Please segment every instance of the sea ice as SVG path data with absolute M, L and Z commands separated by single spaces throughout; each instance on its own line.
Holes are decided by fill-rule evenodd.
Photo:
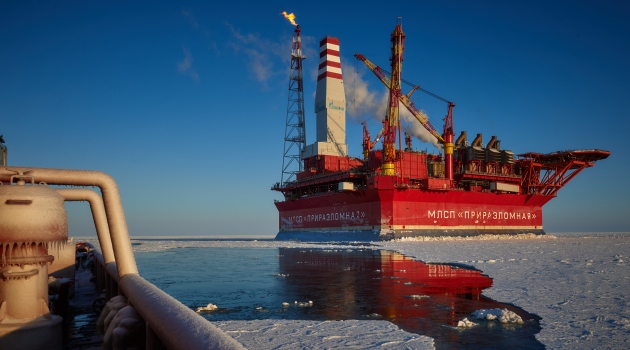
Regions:
M 483 309 L 473 312 L 472 317 L 476 319 L 496 320 L 502 323 L 523 323 L 522 318 L 515 313 L 509 310 L 505 309 L 496 308 L 494 309 L 488 309 L 490 310 Z
M 478 324 L 471 321 L 466 318 L 462 319 L 464 320 L 458 322 L 457 327 L 464 328 L 469 328 L 474 326 Z
M 467 261 L 493 279 L 493 286 L 483 291 L 483 295 L 498 301 L 511 303 L 541 317 L 541 330 L 535 337 L 549 349 L 627 349 L 630 338 L 629 326 L 623 321 L 630 319 L 630 299 L 626 296 L 630 280 L 627 262 L 619 262 L 616 256 L 625 257 L 630 256 L 630 233 L 598 234 L 582 234 L 530 237 L 533 239 L 494 239 L 441 240 L 378 242 L 383 248 L 393 250 L 425 262 L 445 263 Z M 479 265 L 476 261 L 499 260 L 509 258 L 515 260 Z
M 213 322 L 217 326 L 249 349 L 393 349 L 434 349 L 433 340 L 428 337 L 402 331 L 389 321 L 375 320 L 317 321 L 297 320 L 258 320 L 254 321 L 221 321 Z
M 630 278 L 627 259 L 630 254 L 630 235 L 626 233 L 589 233 L 577 235 L 538 236 L 534 235 L 506 236 L 489 236 L 463 239 L 447 238 L 408 239 L 389 242 L 368 243 L 352 248 L 393 250 L 425 262 L 446 263 L 468 262 L 493 279 L 493 286 L 485 290 L 482 294 L 497 301 L 511 303 L 541 317 L 541 331 L 535 337 L 549 349 L 627 349 L 630 342 L 630 299 L 626 296 Z M 256 321 L 224 321 L 215 324 L 246 346 L 252 348 L 289 346 L 341 348 L 347 347 L 364 348 L 376 347 L 393 348 L 433 348 L 432 339 L 405 332 L 388 321 L 367 320 L 326 322 L 290 320 L 260 320 Z M 266 241 L 178 241 L 177 246 L 187 247 L 254 248 L 332 248 L 327 243 L 314 243 Z M 164 251 L 174 243 L 144 241 L 139 245 L 132 246 L 135 252 Z M 493 259 L 496 263 L 483 263 Z M 335 244 L 333 248 L 342 248 Z
M 196 310 L 196 312 L 200 312 L 209 311 L 217 310 L 218 308 L 217 306 L 211 303 L 210 302 L 207 306 L 203 307 L 198 307 Z

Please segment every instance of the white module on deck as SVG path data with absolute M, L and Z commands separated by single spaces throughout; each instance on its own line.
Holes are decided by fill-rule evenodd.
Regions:
M 346 100 L 339 54 L 339 38 L 326 37 L 320 41 L 320 60 L 315 101 L 316 125 L 316 142 L 306 146 L 301 158 L 306 158 L 317 155 L 347 156 L 346 131 Z
M 350 190 L 354 190 L 354 184 L 351 182 L 342 182 L 338 183 L 338 189 L 339 191 Z
M 495 191 L 509 192 L 514 193 L 518 193 L 520 189 L 518 185 L 499 182 L 491 182 L 490 185 L 490 190 Z

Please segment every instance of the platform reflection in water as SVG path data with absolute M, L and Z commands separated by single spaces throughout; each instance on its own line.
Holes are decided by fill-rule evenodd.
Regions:
M 316 313 L 326 320 L 363 319 L 373 318 L 389 320 L 404 330 L 434 338 L 436 348 L 545 348 L 533 337 L 540 330 L 538 317 L 512 305 L 494 301 L 481 295 L 482 291 L 492 285 L 492 280 L 477 270 L 461 266 L 442 264 L 426 264 L 395 252 L 382 250 L 312 250 L 280 248 L 280 273 L 286 275 L 284 287 L 287 294 L 298 300 L 308 299 L 313 301 L 313 307 L 303 310 L 309 313 Z M 462 329 L 456 327 L 457 323 L 478 309 L 506 308 L 522 317 L 524 324 L 511 325 L 475 320 L 480 325 L 470 328 Z
M 483 296 L 482 291 L 492 285 L 492 280 L 480 271 L 468 267 L 443 264 L 427 264 L 391 251 L 360 248 L 349 249 L 343 248 L 321 249 L 289 248 L 270 249 L 176 248 L 161 252 L 137 254 L 141 275 L 193 309 L 212 303 L 219 309 L 201 313 L 203 317 L 212 320 L 296 319 L 311 320 L 334 320 L 365 319 L 388 320 L 406 331 L 434 338 L 437 349 L 545 348 L 535 337 L 540 329 L 538 317 L 509 304 L 497 302 Z M 516 313 L 524 320 L 523 324 L 503 325 L 497 322 L 474 321 L 479 325 L 469 328 L 457 328 L 457 323 L 478 309 L 506 308 Z

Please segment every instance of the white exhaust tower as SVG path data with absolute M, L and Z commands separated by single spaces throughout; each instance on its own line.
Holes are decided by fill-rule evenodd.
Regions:
M 320 41 L 320 56 L 317 86 L 315 100 L 316 126 L 316 142 L 306 147 L 302 155 L 302 159 L 308 158 L 317 155 L 347 156 L 346 131 L 346 101 L 339 52 L 339 39 L 327 36 Z

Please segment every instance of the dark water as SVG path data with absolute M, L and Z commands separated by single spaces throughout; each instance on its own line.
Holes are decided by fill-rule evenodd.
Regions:
M 211 303 L 219 306 L 218 310 L 201 314 L 209 320 L 289 319 L 312 320 L 384 319 L 409 332 L 433 337 L 437 349 L 466 349 L 545 348 L 534 338 L 540 329 L 538 317 L 514 306 L 486 298 L 480 293 L 492 285 L 492 280 L 481 272 L 468 267 L 440 264 L 426 264 L 391 251 L 362 249 L 333 249 L 266 248 L 179 248 L 158 252 L 136 254 L 141 275 L 177 299 L 194 309 Z M 523 318 L 524 324 L 505 325 L 495 322 L 474 320 L 480 325 L 464 329 L 455 326 L 477 309 L 507 308 Z

